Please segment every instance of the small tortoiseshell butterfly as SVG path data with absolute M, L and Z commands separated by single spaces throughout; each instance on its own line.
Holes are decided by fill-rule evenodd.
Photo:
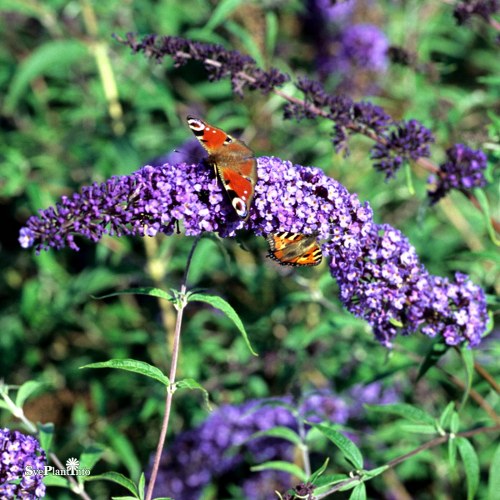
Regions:
M 269 247 L 270 252 L 268 256 L 282 265 L 297 266 L 316 266 L 322 261 L 322 254 L 320 246 L 317 241 L 317 234 L 309 235 L 305 235 L 300 233 L 282 232 L 281 233 L 271 234 L 266 237 Z
M 208 161 L 215 169 L 229 197 L 233 207 L 239 217 L 245 220 L 249 217 L 249 211 L 254 194 L 254 190 L 257 179 L 257 161 L 251 149 L 243 142 L 232 137 L 222 130 L 213 126 L 198 118 L 188 115 L 187 120 L 189 126 L 198 140 L 208 153 Z

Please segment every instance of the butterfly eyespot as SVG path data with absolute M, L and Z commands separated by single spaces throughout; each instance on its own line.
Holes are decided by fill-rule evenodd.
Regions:
M 247 209 L 246 205 L 242 199 L 240 198 L 234 198 L 232 201 L 232 205 L 235 210 L 240 217 L 245 217 L 247 214 Z

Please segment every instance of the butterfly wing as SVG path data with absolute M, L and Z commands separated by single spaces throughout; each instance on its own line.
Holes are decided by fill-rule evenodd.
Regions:
M 209 161 L 213 164 L 222 183 L 238 216 L 245 220 L 247 219 L 254 194 L 255 185 L 257 181 L 257 161 L 251 149 L 242 141 L 235 139 L 222 130 L 211 125 L 196 117 L 188 116 L 187 121 L 189 126 L 209 155 Z
M 268 235 L 266 239 L 269 245 L 270 252 L 268 256 L 282 265 L 295 266 L 316 266 L 322 261 L 322 254 L 320 246 L 317 241 L 317 235 L 306 235 L 298 233 L 284 232 Z

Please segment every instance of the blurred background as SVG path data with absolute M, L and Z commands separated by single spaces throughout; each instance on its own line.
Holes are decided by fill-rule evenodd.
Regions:
M 318 166 L 372 205 L 377 223 L 389 223 L 404 232 L 431 273 L 450 277 L 455 270 L 467 273 L 490 294 L 497 292 L 496 249 L 489 239 L 482 214 L 457 192 L 430 209 L 426 199 L 426 172 L 417 167 L 411 170 L 414 194 L 403 169 L 389 184 L 372 168 L 368 153 L 372 141 L 356 136 L 350 143 L 350 156 L 336 154 L 331 143 L 331 123 L 325 120 L 284 121 L 282 98 L 248 91 L 242 99 L 233 95 L 229 81 L 209 82 L 200 62 L 176 68 L 171 59 L 157 65 L 117 42 L 111 35 L 158 33 L 219 44 L 252 56 L 263 69 L 275 66 L 295 77 L 304 76 L 323 82 L 327 90 L 378 103 L 396 119 L 418 119 L 437 135 L 431 158 L 438 164 L 447 148 L 458 142 L 486 151 L 493 165 L 500 157 L 499 61 L 495 30 L 480 20 L 459 28 L 447 2 L 350 0 L 337 6 L 325 0 L 289 1 L 130 0 L 126 1 L 3 0 L 0 9 L 0 160 L 1 261 L 0 376 L 10 386 L 32 379 L 46 384 L 44 391 L 28 400 L 25 410 L 32 422 L 55 422 L 54 450 L 64 461 L 95 442 L 107 447 L 93 474 L 114 469 L 136 480 L 156 446 L 164 404 L 164 389 L 149 379 L 113 370 L 78 370 L 81 365 L 113 358 L 135 358 L 151 363 L 168 373 L 175 309 L 150 297 L 128 295 L 100 300 L 94 297 L 134 286 L 178 288 L 193 239 L 182 234 L 151 238 L 105 238 L 97 245 L 79 238 L 80 251 L 49 251 L 38 255 L 20 248 L 17 235 L 28 217 L 88 184 L 132 172 L 167 155 L 171 162 L 198 160 L 176 152 L 192 136 L 184 117 L 192 113 L 245 140 L 258 155 L 275 155 L 295 163 Z M 214 406 L 327 388 L 340 395 L 376 382 L 380 393 L 397 388 L 397 398 L 439 413 L 449 401 L 461 397 L 460 387 L 450 382 L 445 372 L 464 377 L 459 357 L 449 352 L 442 367 L 416 383 L 417 368 L 431 346 L 431 340 L 421 335 L 397 339 L 392 353 L 375 342 L 369 327 L 342 309 L 326 263 L 312 269 L 284 269 L 264 257 L 267 249 L 264 239 L 243 233 L 238 240 L 202 240 L 195 254 L 189 284 L 222 296 L 237 310 L 260 357 L 252 357 L 231 321 L 202 305 L 189 305 L 183 325 L 179 377 L 195 377 L 210 393 Z M 446 461 L 439 451 L 422 458 L 423 468 L 409 462 L 397 469 L 398 479 L 389 474 L 373 480 L 373 499 L 402 488 L 413 498 L 458 498 L 463 486 L 460 475 L 443 473 Z M 209 416 L 199 393 L 176 392 L 169 439 L 202 423 Z M 498 372 L 498 346 L 493 335 L 475 351 L 480 363 Z M 98 482 L 87 485 L 90 496 L 101 499 L 124 491 L 110 483 Z M 212 488 L 205 498 L 238 498 L 225 479 Z M 377 465 L 387 459 L 386 445 L 371 445 L 371 456 Z M 485 190 L 498 219 L 498 181 Z M 409 55 L 405 65 L 391 59 L 389 47 L 402 47 Z M 7 411 L 0 412 L 0 425 L 13 428 L 18 425 Z M 73 498 L 63 490 L 51 488 L 48 498 Z M 475 404 L 469 410 L 470 423 L 482 417 Z M 387 439 L 395 434 L 367 417 Z M 479 380 L 476 389 L 488 397 L 487 385 Z M 486 471 L 489 451 L 481 456 L 481 465 Z

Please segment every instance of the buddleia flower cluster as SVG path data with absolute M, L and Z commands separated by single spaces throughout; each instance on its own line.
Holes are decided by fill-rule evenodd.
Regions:
M 375 224 L 371 208 L 334 179 L 327 177 L 320 169 L 295 165 L 275 157 L 259 157 L 258 162 L 258 182 L 246 227 L 258 236 L 281 232 L 318 234 L 324 255 L 330 259 L 330 273 L 338 281 L 341 300 L 348 310 L 371 325 L 378 340 L 389 347 L 397 333 L 410 334 L 419 330 L 432 337 L 440 336 L 450 345 L 465 343 L 476 347 L 486 329 L 487 315 L 484 292 L 464 275 L 458 273 L 453 281 L 430 275 L 420 262 L 415 250 L 401 232 L 388 225 Z M 245 224 L 236 215 L 209 166 L 202 162 L 198 164 L 165 164 L 159 167 L 147 166 L 130 175 L 114 177 L 103 183 L 84 187 L 79 193 L 64 197 L 56 206 L 40 211 L 38 216 L 32 216 L 21 230 L 19 241 L 24 248 L 33 247 L 38 251 L 68 247 L 78 251 L 75 235 L 81 235 L 96 243 L 106 234 L 117 236 L 129 235 L 154 237 L 159 232 L 171 235 L 181 223 L 186 235 L 199 235 L 204 232 L 214 232 L 223 237 L 233 237 Z
M 199 500 L 204 487 L 213 482 L 238 484 L 244 494 L 244 498 L 257 498 L 263 500 L 276 498 L 274 491 L 285 491 L 293 486 L 290 475 L 279 471 L 250 472 L 249 466 L 273 460 L 294 461 L 294 446 L 288 441 L 280 438 L 264 436 L 252 437 L 256 432 L 265 431 L 275 427 L 286 427 L 297 432 L 298 428 L 297 418 L 304 418 L 310 421 L 327 421 L 340 424 L 345 423 L 349 415 L 348 407 L 340 398 L 325 390 L 320 393 L 307 396 L 299 407 L 298 416 L 291 412 L 291 398 L 269 399 L 250 401 L 240 405 L 223 405 L 211 414 L 200 426 L 180 434 L 163 453 L 155 489 L 155 496 L 169 495 L 179 500 Z
M 29 472 L 34 471 L 43 470 L 46 464 L 45 452 L 41 448 L 38 442 L 33 436 L 25 435 L 18 431 L 12 431 L 6 428 L 0 429 L 0 499 L 15 499 L 34 500 L 44 497 L 46 488 L 42 481 L 44 475 Z

